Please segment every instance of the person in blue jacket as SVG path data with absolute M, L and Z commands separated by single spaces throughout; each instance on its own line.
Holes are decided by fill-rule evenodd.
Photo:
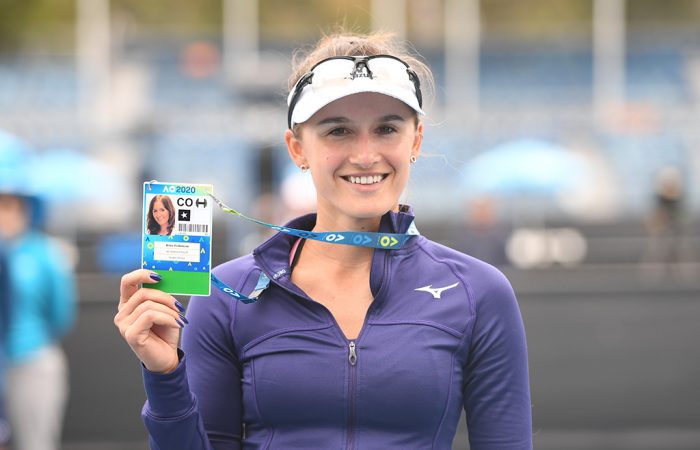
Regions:
M 5 409 L 5 389 L 4 348 L 4 344 L 9 323 L 9 315 L 10 311 L 9 306 L 9 279 L 7 265 L 7 261 L 4 253 L 4 249 L 0 246 L 0 450 L 5 450 L 9 444 L 11 435 L 9 423 L 7 420 Z
M 66 261 L 65 253 L 53 238 L 41 231 L 41 196 L 31 188 L 31 160 L 22 140 L 0 131 L 0 249 L 5 258 L 9 309 L 4 336 L 3 348 L 6 380 L 5 395 L 7 413 L 12 432 L 12 448 L 16 450 L 60 449 L 63 420 L 68 390 L 67 363 L 59 343 L 70 328 L 75 318 L 75 286 L 72 268 Z
M 214 288 L 210 297 L 192 297 L 184 317 L 183 306 L 170 295 L 148 287 L 159 281 L 157 273 L 139 269 L 122 277 L 118 310 L 113 322 L 142 363 L 147 400 L 142 412 L 152 449 L 448 449 L 452 446 L 462 409 L 466 411 L 470 445 L 473 450 L 532 449 L 531 412 L 526 343 L 523 324 L 512 288 L 504 275 L 492 266 L 416 234 L 412 208 L 398 203 L 420 151 L 424 131 L 421 89 L 431 84 L 430 70 L 385 35 L 334 34 L 326 37 L 295 63 L 288 100 L 288 129 L 284 136 L 292 160 L 304 172 L 310 172 L 317 191 L 317 212 L 291 221 L 286 227 L 323 232 L 349 231 L 391 233 L 411 236 L 402 248 L 390 250 L 322 242 L 279 232 L 250 253 L 213 269 L 216 277 L 241 293 L 251 293 L 264 272 L 271 282 L 254 303 L 241 303 Z

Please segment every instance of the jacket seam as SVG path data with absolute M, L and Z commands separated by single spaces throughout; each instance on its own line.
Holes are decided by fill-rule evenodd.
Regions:
M 442 415 L 434 436 L 433 441 L 432 448 L 435 449 L 436 448 L 436 444 L 441 433 L 447 413 L 449 408 L 450 400 L 452 396 L 452 383 L 455 369 L 456 353 L 456 348 L 452 355 L 452 361 L 449 379 L 448 382 L 448 389 L 446 397 Z
M 244 353 L 261 343 L 273 337 L 291 332 L 298 331 L 311 331 L 325 329 L 333 326 L 333 323 L 325 323 L 325 324 L 303 327 L 290 327 L 282 329 L 271 331 L 253 340 L 248 343 L 242 348 L 242 352 Z
M 229 322 L 230 338 L 232 349 L 234 354 L 238 360 L 238 364 L 240 365 L 240 356 L 236 339 L 234 332 L 235 328 L 235 324 L 237 313 L 238 301 L 234 301 L 232 305 L 229 306 L 229 312 L 230 318 Z
M 269 424 L 265 423 L 259 407 L 257 389 L 257 383 L 255 383 L 256 378 L 255 375 L 255 370 L 254 363 L 252 360 L 250 363 L 251 379 L 253 399 L 256 414 L 260 421 L 265 427 L 268 431 L 269 434 L 265 444 L 265 448 L 269 448 L 274 434 L 274 427 L 270 426 Z
M 385 321 L 376 321 L 372 320 L 367 323 L 376 326 L 381 326 L 385 325 L 389 326 L 394 325 L 403 325 L 407 324 L 414 325 L 430 326 L 431 327 L 436 328 L 453 336 L 461 340 L 464 336 L 464 333 L 447 326 L 434 321 L 424 320 L 407 320 Z
M 193 397 L 190 407 L 186 411 L 181 414 L 177 416 L 167 417 L 157 415 L 152 413 L 149 408 L 146 408 L 144 412 L 147 416 L 157 421 L 162 422 L 167 422 L 178 421 L 183 419 L 190 415 L 197 407 L 197 401 Z
M 241 356 L 239 353 L 234 330 L 235 330 L 235 323 L 237 315 L 236 315 L 239 302 L 238 300 L 231 301 L 230 299 L 226 298 L 223 300 L 231 302 L 228 309 L 230 315 L 229 320 L 230 342 L 234 354 L 238 360 L 239 369 Z M 246 284 L 256 267 L 252 266 L 244 273 L 236 287 L 239 291 Z
M 470 349 L 473 342 L 473 334 L 476 327 L 475 326 L 478 319 L 476 308 L 476 297 L 473 291 L 471 284 L 467 284 L 467 290 L 470 297 L 469 307 L 473 318 L 467 325 L 467 331 L 466 329 L 462 345 L 460 349 L 463 345 Z M 471 356 L 471 351 L 469 351 L 463 367 L 464 368 L 468 365 L 469 359 Z M 467 376 L 466 371 L 462 379 L 466 382 Z

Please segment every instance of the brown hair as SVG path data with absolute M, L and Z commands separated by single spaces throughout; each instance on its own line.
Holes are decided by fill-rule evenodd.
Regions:
M 156 201 L 160 201 L 169 213 L 168 228 L 168 235 L 171 235 L 175 222 L 175 208 L 170 198 L 166 195 L 155 195 L 150 202 L 147 218 L 147 227 L 149 234 L 159 234 L 160 229 L 160 225 L 157 223 L 153 214 L 154 205 Z
M 434 81 L 432 73 L 428 66 L 419 59 L 418 55 L 407 50 L 405 46 L 397 41 L 394 34 L 381 32 L 369 34 L 361 34 L 341 32 L 324 36 L 317 42 L 313 48 L 306 50 L 298 50 L 294 53 L 292 61 L 292 73 L 288 80 L 288 90 L 292 89 L 298 80 L 318 62 L 329 57 L 340 56 L 369 56 L 383 54 L 391 55 L 399 58 L 408 64 L 417 74 L 421 84 L 421 89 L 431 94 L 434 92 Z

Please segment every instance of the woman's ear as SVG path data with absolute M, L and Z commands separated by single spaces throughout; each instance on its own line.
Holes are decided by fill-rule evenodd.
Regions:
M 413 144 L 411 154 L 417 158 L 420 154 L 423 136 L 424 126 L 422 121 L 420 121 L 416 127 L 415 135 Z
M 303 145 L 301 140 L 296 136 L 292 130 L 287 129 L 284 136 L 285 142 L 287 146 L 290 157 L 297 167 L 304 165 L 308 166 L 306 159 L 303 152 Z

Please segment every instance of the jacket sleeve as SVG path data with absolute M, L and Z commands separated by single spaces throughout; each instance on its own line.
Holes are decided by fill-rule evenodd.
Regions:
M 497 270 L 493 269 L 479 279 L 479 286 L 474 286 L 476 315 L 471 335 L 469 355 L 465 370 L 465 378 L 463 395 L 471 450 L 532 450 L 532 424 L 526 341 L 523 323 L 514 293 L 507 279 Z
M 242 436 L 241 371 L 232 341 L 231 328 L 236 302 L 218 297 L 214 294 L 210 297 L 194 297 L 190 300 L 186 316 L 189 322 L 183 330 L 181 360 L 177 369 L 169 374 L 155 374 L 144 369 L 144 382 L 148 399 L 142 411 L 142 417 L 149 433 L 151 448 L 155 450 L 227 450 L 240 449 Z

